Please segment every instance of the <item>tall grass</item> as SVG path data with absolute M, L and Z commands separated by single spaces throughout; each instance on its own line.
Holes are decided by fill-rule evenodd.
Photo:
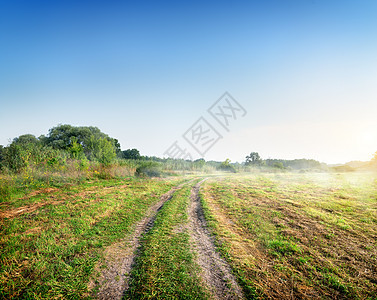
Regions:
M 113 179 L 133 176 L 137 167 L 137 163 L 131 161 L 119 160 L 109 166 L 105 166 L 97 162 L 91 162 L 87 160 L 82 160 L 68 159 L 62 164 L 55 165 L 43 164 L 31 164 L 17 173 L 9 170 L 5 169 L 0 174 L 0 202 L 6 201 L 20 196 L 33 190 L 51 187 L 59 187 L 64 185 L 81 183 L 93 179 Z

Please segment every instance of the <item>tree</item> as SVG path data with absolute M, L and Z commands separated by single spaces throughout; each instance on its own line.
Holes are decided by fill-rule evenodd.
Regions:
M 229 171 L 235 173 L 236 173 L 236 170 L 234 166 L 230 164 L 230 159 L 227 159 L 223 162 L 222 162 L 218 168 L 221 170 L 225 171 Z
M 200 169 L 204 167 L 206 163 L 204 159 L 202 158 L 195 160 L 193 163 L 196 168 Z
M 0 144 L 0 170 L 2 169 L 5 158 L 5 149 L 2 144 L 1 146 Z
M 274 168 L 280 169 L 284 169 L 284 166 L 282 162 L 275 162 L 273 165 Z
M 20 145 L 16 143 L 11 143 L 9 146 L 4 149 L 4 160 L 3 164 L 10 170 L 18 173 L 19 172 L 23 170 L 27 165 L 30 157 L 30 154 Z
M 87 148 L 90 154 L 89 157 L 90 160 L 95 160 L 107 166 L 113 162 L 116 156 L 115 148 L 112 143 L 112 142 L 108 140 L 105 138 L 101 138 L 97 139 L 93 135 L 88 142 L 88 144 Z
M 140 160 L 141 158 L 141 156 L 139 150 L 135 149 L 128 149 L 123 151 L 122 150 L 123 156 L 125 159 L 129 159 Z
M 69 150 L 74 158 L 80 151 L 81 147 L 87 159 L 95 160 L 99 160 L 100 155 L 99 152 L 103 153 L 102 150 L 106 148 L 106 151 L 111 158 L 112 152 L 116 153 L 120 151 L 120 145 L 118 140 L 112 138 L 100 131 L 97 127 L 89 126 L 84 126 L 78 127 L 65 124 L 61 124 L 50 129 L 47 137 L 41 136 L 40 140 L 45 144 L 57 149 Z M 113 150 L 109 151 L 111 147 Z M 107 144 L 104 140 L 108 142 Z
M 41 143 L 34 135 L 30 134 L 25 134 L 18 137 L 14 138 L 12 143 L 20 145 L 26 145 L 31 144 L 38 145 Z
M 76 137 L 72 137 L 71 140 L 71 144 L 68 150 L 70 153 L 72 158 L 77 159 L 81 159 L 85 158 L 86 159 L 84 154 L 83 147 L 82 145 L 77 142 L 77 138 Z
M 258 152 L 251 152 L 250 155 L 246 156 L 246 165 L 261 165 L 262 161 L 262 160 Z
M 115 148 L 116 154 L 120 154 L 122 152 L 121 150 L 121 146 L 118 140 L 114 138 L 112 138 L 112 142 L 113 142 Z

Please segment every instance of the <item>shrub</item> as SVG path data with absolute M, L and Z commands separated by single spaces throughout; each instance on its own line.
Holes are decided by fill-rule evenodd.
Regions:
M 12 194 L 13 188 L 13 182 L 9 180 L 1 178 L 0 179 L 0 203 L 7 200 L 10 200 Z
M 88 150 L 89 148 L 91 155 L 90 153 L 89 159 L 98 161 L 99 162 L 106 166 L 110 165 L 115 159 L 116 157 L 116 152 L 114 146 L 112 142 L 105 138 L 101 138 L 97 139 L 93 136 L 92 136 L 89 141 Z
M 135 175 L 141 177 L 160 177 L 161 175 L 161 166 L 159 163 L 150 161 L 145 162 L 141 163 L 141 165 L 136 168 Z
M 226 171 L 234 173 L 236 173 L 236 170 L 234 166 L 230 164 L 230 160 L 228 159 L 227 159 L 223 162 L 222 162 L 218 168 L 219 170 Z
M 339 172 L 351 172 L 355 171 L 355 169 L 347 165 L 341 165 L 339 166 L 335 166 L 331 168 L 332 171 Z
M 285 169 L 285 168 L 282 162 L 274 162 L 272 166 L 274 168 L 281 169 Z
M 4 159 L 4 165 L 10 170 L 17 173 L 21 171 L 27 166 L 30 155 L 23 147 L 17 144 L 13 143 L 11 144 L 5 148 Z

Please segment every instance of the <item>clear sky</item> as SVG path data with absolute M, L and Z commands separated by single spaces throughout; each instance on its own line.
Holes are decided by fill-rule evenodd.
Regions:
M 95 126 L 120 141 L 122 149 L 136 148 L 146 155 L 163 156 L 164 151 L 176 140 L 184 147 L 195 153 L 181 136 L 201 115 L 216 127 L 216 122 L 206 110 L 227 90 L 246 110 L 247 114 L 233 122 L 228 133 L 217 124 L 216 130 L 224 137 L 206 153 L 205 159 L 241 161 L 252 151 L 258 151 L 263 158 L 311 158 L 330 163 L 338 163 L 353 160 L 369 160 L 377 149 L 377 1 L 321 0 L 211 1 L 36 1 L 0 0 L 0 144 L 6 145 L 14 137 L 27 133 L 36 135 L 47 134 L 48 129 L 60 123 L 65 124 Z

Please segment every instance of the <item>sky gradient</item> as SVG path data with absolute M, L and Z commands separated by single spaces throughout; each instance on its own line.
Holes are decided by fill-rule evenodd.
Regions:
M 201 116 L 212 120 L 206 111 L 226 90 L 247 110 L 247 115 L 233 123 L 229 132 L 217 127 L 223 138 L 206 153 L 204 159 L 243 161 L 246 155 L 253 151 L 258 151 L 263 158 L 310 158 L 329 163 L 340 163 L 353 160 L 370 160 L 377 147 L 377 1 L 296 1 L 292 0 L 266 1 L 176 1 L 0 1 L 0 144 L 7 145 L 11 139 L 27 132 L 36 135 L 47 134 L 48 129 L 60 123 L 65 124 L 99 127 L 102 131 L 119 140 L 123 149 L 136 148 L 144 155 L 163 156 L 164 151 L 177 139 L 187 149 L 181 135 Z

